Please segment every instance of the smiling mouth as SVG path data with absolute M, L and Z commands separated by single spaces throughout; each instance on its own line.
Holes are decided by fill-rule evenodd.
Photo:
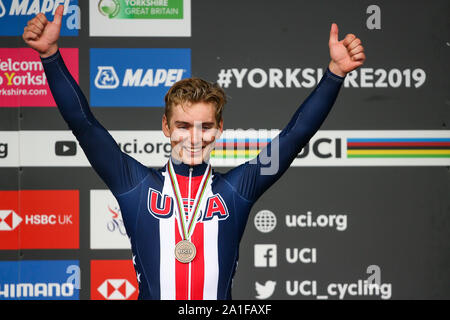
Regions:
M 184 150 L 191 154 L 195 154 L 202 153 L 206 146 L 202 146 L 202 147 L 193 148 L 187 147 L 183 147 Z

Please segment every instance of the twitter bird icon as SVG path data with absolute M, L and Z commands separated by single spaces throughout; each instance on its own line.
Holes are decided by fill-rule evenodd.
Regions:
M 261 284 L 257 282 L 255 282 L 255 288 L 257 293 L 256 298 L 262 300 L 271 297 L 274 292 L 276 283 L 275 281 L 269 281 L 271 280 L 267 281 L 266 281 L 264 285 Z

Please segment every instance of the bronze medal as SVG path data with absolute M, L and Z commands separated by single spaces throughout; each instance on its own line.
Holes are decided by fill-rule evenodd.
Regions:
M 196 246 L 189 240 L 194 231 L 195 226 L 197 222 L 200 211 L 199 207 L 203 198 L 207 186 L 212 174 L 211 166 L 209 164 L 203 175 L 203 177 L 195 198 L 193 207 L 190 211 L 189 215 L 189 219 L 187 219 L 178 182 L 175 173 L 173 169 L 171 160 L 169 160 L 167 166 L 167 170 L 170 180 L 177 207 L 179 213 L 177 218 L 179 229 L 182 239 L 182 240 L 175 245 L 175 258 L 182 263 L 189 263 L 196 257 Z M 189 200 L 190 202 L 190 196 L 188 196 Z
M 195 245 L 191 242 L 187 240 L 183 240 L 179 242 L 178 242 L 175 247 L 175 256 L 178 261 L 182 263 L 189 263 L 195 258 L 196 254 L 196 249 Z

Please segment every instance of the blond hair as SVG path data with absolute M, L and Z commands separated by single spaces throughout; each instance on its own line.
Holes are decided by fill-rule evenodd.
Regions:
M 188 103 L 188 104 L 201 102 L 212 103 L 215 108 L 215 115 L 216 125 L 218 125 L 222 119 L 223 108 L 227 101 L 224 90 L 216 83 L 211 83 L 196 77 L 183 79 L 175 83 L 168 91 L 165 96 L 165 108 L 164 113 L 169 124 L 173 106 L 179 105 L 183 106 Z

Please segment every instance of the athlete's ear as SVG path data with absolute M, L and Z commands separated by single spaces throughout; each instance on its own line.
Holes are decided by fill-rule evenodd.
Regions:
M 166 137 L 170 138 L 170 132 L 168 120 L 165 114 L 164 114 L 162 118 L 162 130 L 163 132 Z
M 218 140 L 222 134 L 223 132 L 223 119 L 221 119 L 218 126 L 218 131 L 217 131 L 215 139 Z

